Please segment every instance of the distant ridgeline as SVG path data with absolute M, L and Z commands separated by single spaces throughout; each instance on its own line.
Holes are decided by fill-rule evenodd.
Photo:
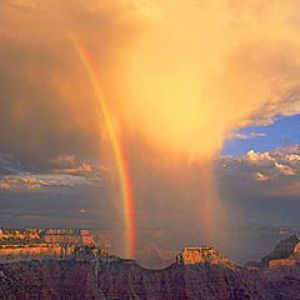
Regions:
M 290 267 L 300 265 L 300 239 L 295 235 L 293 235 L 288 238 L 279 242 L 278 244 L 272 252 L 264 257 L 258 262 L 250 262 L 246 264 L 246 267 L 251 268 L 259 269 L 263 269 L 267 268 L 272 269 L 280 267 Z
M 262 264 L 271 268 L 275 268 L 279 266 L 291 266 L 295 265 L 300 264 L 300 241 L 296 235 L 294 235 L 282 241 L 281 241 L 270 254 L 266 256 L 262 259 L 261 264 Z
M 133 260 L 128 260 L 109 255 L 93 245 L 89 231 L 57 230 L 18 230 L 12 231 L 2 230 L 0 240 L 2 257 L 11 259 L 0 263 L 0 299 L 72 299 L 76 300 L 89 299 L 184 299 L 229 299 L 233 300 L 250 299 L 300 299 L 300 240 L 295 235 L 280 242 L 274 250 L 259 262 L 243 267 L 234 265 L 224 256 L 218 253 L 216 249 L 208 246 L 192 247 L 187 247 L 178 253 L 173 264 L 161 270 L 147 270 Z M 31 261 L 23 261 L 25 256 L 34 259 Z M 35 259 L 47 255 L 50 259 Z
M 14 261 L 19 260 L 52 258 L 57 259 L 65 259 L 73 256 L 82 257 L 86 254 L 100 255 L 107 258 L 114 259 L 114 257 L 110 255 L 104 250 L 96 247 L 93 238 L 88 230 L 56 230 L 52 229 L 46 230 L 37 229 L 13 230 L 0 229 L 0 262 Z
M 264 257 L 258 262 L 250 262 L 246 264 L 246 267 L 250 269 L 272 269 L 280 267 L 290 267 L 300 265 L 300 240 L 295 234 L 286 239 L 279 242 L 278 244 L 272 252 Z M 176 259 L 176 263 L 182 265 L 205 264 L 222 266 L 231 269 L 235 269 L 236 267 L 228 258 L 223 255 L 219 254 L 217 250 L 213 247 L 205 246 L 199 247 L 187 247 L 182 250 L 177 254 Z
M 96 244 L 90 231 L 86 230 L 62 229 L 64 230 L 52 229 L 43 230 L 41 229 L 18 229 L 14 230 L 0 229 L 0 263 L 21 261 L 35 259 L 53 259 L 57 260 L 66 259 L 73 259 L 81 261 L 89 261 L 93 260 L 100 261 L 105 263 L 122 261 L 130 263 L 133 260 L 127 259 L 122 259 L 109 253 Z M 294 235 L 280 242 L 270 254 L 262 258 L 261 262 L 251 262 L 244 266 L 248 269 L 271 269 L 279 267 L 288 267 L 300 265 L 300 240 Z M 175 265 L 179 266 L 184 265 L 216 265 L 233 270 L 237 268 L 227 257 L 219 253 L 214 247 L 206 246 L 198 247 L 185 247 L 175 257 Z

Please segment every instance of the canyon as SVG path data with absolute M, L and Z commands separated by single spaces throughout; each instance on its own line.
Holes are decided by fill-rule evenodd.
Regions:
M 83 230 L 46 230 L 8 231 L 2 230 L 0 238 L 0 299 L 130 299 L 300 299 L 300 254 L 299 239 L 295 235 L 280 242 L 270 254 L 264 257 L 258 262 L 252 262 L 243 266 L 237 266 L 211 246 L 186 247 L 177 253 L 172 264 L 162 270 L 150 270 L 139 265 L 136 261 L 115 256 L 102 249 L 94 243 L 93 238 L 89 231 Z
M 94 241 L 88 230 L 57 230 L 53 229 L 45 230 L 38 229 L 8 230 L 2 229 L 0 232 L 0 262 L 13 262 L 26 260 L 52 258 L 53 259 L 63 259 L 76 253 L 77 250 L 84 246 L 90 246 L 94 245 Z

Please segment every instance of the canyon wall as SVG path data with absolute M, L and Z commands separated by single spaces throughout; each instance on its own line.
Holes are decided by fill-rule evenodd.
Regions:
M 187 247 L 178 253 L 173 264 L 163 270 L 149 270 L 142 267 L 132 260 L 122 259 L 92 245 L 78 242 L 78 233 L 76 233 L 76 242 L 70 242 L 70 237 L 74 232 L 61 232 L 57 234 L 59 238 L 53 241 L 54 232 L 50 232 L 52 242 L 36 244 L 18 245 L 2 245 L 2 252 L 8 256 L 18 253 L 22 259 L 0 262 L 0 299 L 42 299 L 47 300 L 66 299 L 81 300 L 88 299 L 170 299 L 174 300 L 191 299 L 219 300 L 266 299 L 281 299 L 300 300 L 300 266 L 296 258 L 299 254 L 297 241 L 293 239 L 285 240 L 268 256 L 261 261 L 265 262 L 268 258 L 268 264 L 254 269 L 236 266 L 231 263 L 213 247 Z M 62 255 L 59 251 L 66 245 L 73 245 L 69 254 Z M 26 249 L 33 255 L 28 259 L 23 259 L 26 253 Z M 39 232 L 40 239 L 44 242 L 45 232 Z M 61 237 L 67 235 L 67 240 Z M 61 259 L 52 259 L 56 256 Z M 34 259 L 39 257 L 44 259 Z M 293 248 L 289 247 L 294 244 Z M 57 249 L 55 245 L 59 245 Z
M 25 260 L 50 258 L 55 259 L 64 259 L 75 254 L 83 247 L 93 247 L 94 243 L 92 236 L 88 230 L 58 230 L 54 229 L 44 230 L 35 229 L 19 230 L 2 230 L 0 232 L 0 262 L 8 262 Z

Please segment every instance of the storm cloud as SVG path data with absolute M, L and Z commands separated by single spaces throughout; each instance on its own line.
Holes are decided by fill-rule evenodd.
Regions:
M 101 92 L 111 111 L 111 122 L 121 138 L 128 162 L 135 199 L 136 224 L 141 228 L 155 226 L 166 228 L 175 235 L 183 228 L 193 228 L 187 240 L 196 241 L 217 222 L 220 227 L 222 217 L 230 219 L 228 211 L 234 212 L 229 202 L 224 202 L 228 195 L 239 194 L 249 200 L 243 191 L 252 191 L 269 199 L 277 199 L 285 189 L 295 199 L 298 195 L 298 165 L 296 152 L 291 151 L 289 160 L 282 154 L 249 152 L 245 157 L 220 159 L 228 167 L 220 168 L 215 162 L 224 140 L 232 130 L 251 124 L 268 124 L 278 115 L 292 115 L 300 112 L 300 63 L 298 54 L 300 50 L 300 31 L 297 13 L 300 8 L 300 4 L 297 0 L 251 1 L 222 0 L 218 1 L 173 0 L 153 1 L 114 0 L 110 1 L 82 0 L 2 0 L 0 7 L 0 151 L 6 155 L 2 157 L 0 189 L 2 204 L 9 205 L 3 199 L 9 194 L 14 205 L 22 198 L 19 193 L 21 189 L 30 206 L 35 207 L 31 199 L 37 200 L 42 193 L 44 209 L 51 207 L 47 201 L 59 193 L 56 204 L 66 210 L 86 211 L 98 201 L 101 208 L 107 212 L 106 221 L 121 223 L 115 215 L 122 215 L 121 200 L 114 192 L 120 188 L 107 130 L 99 111 L 99 103 L 85 69 L 69 37 L 74 34 L 82 43 L 101 87 Z M 224 197 L 223 203 L 219 195 L 219 187 Z M 77 198 L 74 205 L 71 199 L 75 193 Z M 215 181 L 215 172 L 221 176 Z M 233 169 L 241 176 L 236 178 Z M 227 180 L 231 189 L 225 188 Z M 231 201 L 234 207 L 238 201 Z

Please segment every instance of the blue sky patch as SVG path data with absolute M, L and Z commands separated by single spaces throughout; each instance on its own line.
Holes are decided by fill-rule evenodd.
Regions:
M 292 116 L 284 117 L 276 117 L 273 124 L 266 126 L 249 126 L 238 130 L 233 133 L 233 137 L 225 140 L 221 153 L 223 155 L 241 155 L 246 153 L 252 149 L 259 152 L 264 151 L 271 150 L 278 147 L 282 147 L 296 144 L 300 144 L 300 114 Z

